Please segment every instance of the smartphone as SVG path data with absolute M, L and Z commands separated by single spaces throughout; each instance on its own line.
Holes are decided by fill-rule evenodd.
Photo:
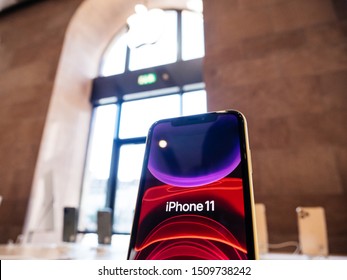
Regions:
M 303 254 L 311 256 L 328 256 L 328 239 L 327 228 L 326 224 L 325 211 L 323 207 L 299 207 L 296 209 L 299 235 L 299 240 L 301 252 Z
M 269 245 L 268 238 L 268 231 L 266 213 L 266 208 L 264 204 L 260 203 L 256 203 L 255 205 L 256 221 L 257 237 L 259 254 L 266 254 L 269 252 L 268 243 Z
M 230 110 L 162 120 L 155 123 L 151 126 L 147 139 L 145 153 L 128 253 L 128 259 L 149 260 L 157 260 L 198 259 L 205 260 L 232 259 L 257 259 L 254 206 L 252 184 L 250 152 L 247 131 L 246 118 L 239 112 Z
M 77 208 L 71 207 L 64 207 L 63 211 L 63 241 L 66 242 L 76 242 L 77 234 L 78 215 L 78 211 Z
M 97 226 L 98 244 L 111 244 L 112 238 L 112 213 L 111 209 L 102 209 L 104 210 L 99 210 L 97 213 Z

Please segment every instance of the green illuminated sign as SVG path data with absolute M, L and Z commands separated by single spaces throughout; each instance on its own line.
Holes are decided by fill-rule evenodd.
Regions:
M 140 85 L 146 85 L 153 84 L 157 81 L 157 77 L 156 73 L 149 73 L 145 74 L 139 75 L 137 81 L 139 86 Z

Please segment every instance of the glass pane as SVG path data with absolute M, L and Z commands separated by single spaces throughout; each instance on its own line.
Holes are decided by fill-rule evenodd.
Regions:
M 142 166 L 145 148 L 145 144 L 132 144 L 122 146 L 120 150 L 119 168 L 118 169 L 117 186 L 115 203 L 114 214 L 114 222 L 113 227 L 115 232 L 124 233 L 130 233 L 136 201 Z
M 130 71 L 176 62 L 177 58 L 177 11 L 166 11 L 164 16 L 161 21 L 156 21 L 152 24 L 139 24 L 143 28 L 138 28 L 137 36 L 141 37 L 145 37 L 142 41 L 137 43 L 138 47 L 132 47 L 130 53 L 129 69 Z M 153 32 L 160 34 L 160 36 L 155 43 L 150 43 L 146 42 L 146 38 L 151 37 Z
M 196 114 L 208 112 L 207 111 L 206 91 L 204 90 L 198 90 L 200 91 L 196 91 L 188 92 L 183 94 L 183 115 L 191 115 Z
M 117 108 L 116 104 L 109 104 L 111 105 L 100 106 L 94 109 L 94 115 L 90 137 L 90 142 L 88 150 L 87 159 L 83 184 L 83 190 L 81 204 L 79 223 L 79 228 L 83 230 L 96 230 L 96 215 L 98 210 L 105 207 L 107 188 L 107 183 L 109 176 L 115 127 Z
M 202 14 L 188 11 L 183 11 L 182 14 L 182 60 L 188 60 L 203 57 L 205 53 L 204 48 L 204 35 L 203 18 Z
M 177 93 L 176 95 L 163 96 L 132 101 L 125 102 L 122 104 L 121 119 L 119 137 L 123 139 L 126 138 L 146 136 L 149 128 L 154 122 L 160 119 L 174 117 L 180 115 L 180 97 Z
M 123 73 L 125 69 L 126 49 L 126 37 L 124 33 L 123 35 L 119 36 L 117 36 L 109 46 L 104 55 L 102 59 L 101 69 L 100 70 L 100 74 L 103 76 L 107 76 L 119 74 Z

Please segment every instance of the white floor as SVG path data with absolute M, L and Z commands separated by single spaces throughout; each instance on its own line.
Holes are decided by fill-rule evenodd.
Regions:
M 0 259 L 4 260 L 9 259 L 59 259 L 90 260 L 126 260 L 129 241 L 129 236 L 123 235 L 113 236 L 112 245 L 97 245 L 97 235 L 87 235 L 77 243 L 45 244 L 12 244 L 0 245 Z M 280 253 L 269 253 L 260 255 L 260 260 L 318 260 L 347 260 L 347 256 L 330 256 L 326 257 L 314 256 L 310 256 L 298 254 Z

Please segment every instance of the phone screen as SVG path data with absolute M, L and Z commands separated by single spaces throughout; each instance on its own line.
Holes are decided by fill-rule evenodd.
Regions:
M 151 128 L 148 135 L 145 156 L 128 255 L 128 259 L 188 259 L 204 259 L 208 260 L 225 259 L 255 259 L 255 247 L 253 225 L 253 206 L 247 134 L 245 119 L 241 113 L 234 111 L 225 111 L 158 121 Z

